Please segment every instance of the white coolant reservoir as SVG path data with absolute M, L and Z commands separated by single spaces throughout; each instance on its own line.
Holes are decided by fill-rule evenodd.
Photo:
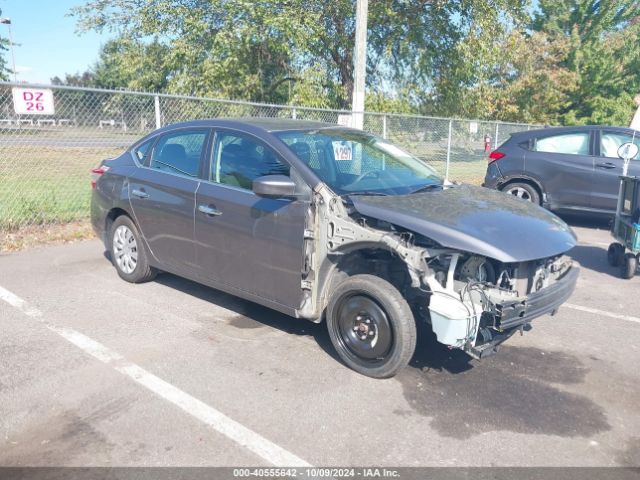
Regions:
M 466 305 L 460 300 L 452 295 L 438 292 L 434 292 L 431 296 L 429 306 L 432 328 L 439 342 L 448 345 L 456 347 L 462 347 L 468 338 L 473 339 L 475 338 L 478 323 L 473 314 L 473 308 L 471 304 Z M 479 315 L 482 310 L 481 306 L 476 305 L 476 311 Z

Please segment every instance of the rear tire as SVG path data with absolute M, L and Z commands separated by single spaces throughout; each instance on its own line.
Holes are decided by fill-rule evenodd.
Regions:
M 132 283 L 143 283 L 152 280 L 157 274 L 157 270 L 149 265 L 148 258 L 141 236 L 134 222 L 127 215 L 122 215 L 117 217 L 111 226 L 109 237 L 109 251 L 112 262 L 117 271 L 119 276 L 126 281 Z
M 373 378 L 386 378 L 391 377 L 408 364 L 415 351 L 416 345 L 416 325 L 411 309 L 401 294 L 392 284 L 376 276 L 363 274 L 350 277 L 343 281 L 332 291 L 327 310 L 326 321 L 329 334 L 335 349 L 344 363 L 357 372 Z
M 634 255 L 628 252 L 624 257 L 621 267 L 621 276 L 625 279 L 629 279 L 633 278 L 636 272 L 638 265 L 638 258 Z
M 625 248 L 619 243 L 615 242 L 609 245 L 607 253 L 607 259 L 610 265 L 614 267 L 617 267 L 621 265 L 624 257 Z
M 500 190 L 505 193 L 535 204 L 540 206 L 541 202 L 540 195 L 538 191 L 535 187 L 528 183 L 520 182 L 514 182 L 506 185 Z

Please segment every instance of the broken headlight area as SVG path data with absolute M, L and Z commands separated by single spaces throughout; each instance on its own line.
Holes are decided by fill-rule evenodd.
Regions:
M 548 313 L 554 314 L 562 303 L 568 299 L 575 286 L 578 270 L 569 258 L 563 256 L 517 263 L 501 263 L 481 256 L 452 252 L 441 254 L 428 260 L 428 270 L 423 278 L 428 294 L 428 319 L 439 342 L 452 347 L 462 349 L 474 357 L 479 358 L 495 352 L 497 346 L 516 332 L 531 329 L 530 322 L 535 318 Z

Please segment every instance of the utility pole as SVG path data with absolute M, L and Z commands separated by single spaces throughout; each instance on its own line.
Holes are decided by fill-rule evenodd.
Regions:
M 354 62 L 354 80 L 352 96 L 352 125 L 354 128 L 363 129 L 364 119 L 363 113 L 364 109 L 367 44 L 367 28 L 368 0 L 357 0 L 356 9 L 355 53 Z
M 15 60 L 14 47 L 12 36 L 11 27 L 11 19 L 7 17 L 0 17 L 0 24 L 6 24 L 8 27 L 9 39 L 9 43 L 12 59 L 13 70 L 14 82 L 18 83 L 17 82 L 17 76 Z

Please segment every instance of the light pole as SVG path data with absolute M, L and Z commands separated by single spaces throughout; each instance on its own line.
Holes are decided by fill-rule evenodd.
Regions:
M 352 125 L 354 128 L 363 129 L 364 118 L 363 117 L 365 94 L 366 59 L 367 49 L 367 26 L 368 0 L 357 0 L 356 9 L 355 53 L 354 70 L 354 80 L 352 96 Z
M 8 26 L 9 38 L 9 45 L 11 53 L 12 59 L 13 70 L 14 82 L 17 82 L 17 75 L 16 68 L 14 51 L 13 46 L 13 42 L 11 28 L 12 23 L 10 18 L 6 17 L 0 17 L 0 24 L 5 24 Z

